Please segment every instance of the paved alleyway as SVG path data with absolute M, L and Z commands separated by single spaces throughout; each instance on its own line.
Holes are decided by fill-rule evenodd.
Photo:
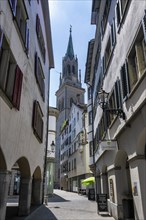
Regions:
M 113 218 L 111 217 L 103 216 L 99 216 L 97 213 L 97 205 L 95 201 L 91 201 L 85 196 L 79 195 L 75 193 L 68 192 L 59 190 L 55 190 L 54 192 L 54 196 L 51 198 L 49 198 L 48 206 L 46 208 L 44 205 L 40 207 L 28 217 L 24 219 L 27 220 L 101 220 L 113 220 Z

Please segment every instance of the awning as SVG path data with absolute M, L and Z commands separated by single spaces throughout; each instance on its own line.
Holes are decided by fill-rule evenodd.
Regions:
M 82 182 L 82 185 L 88 186 L 89 185 L 95 183 L 95 177 L 90 177 L 88 178 L 87 178 L 83 180 L 82 180 L 81 184 Z

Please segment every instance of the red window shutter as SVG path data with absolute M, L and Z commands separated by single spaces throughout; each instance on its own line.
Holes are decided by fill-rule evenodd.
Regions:
M 18 66 L 16 67 L 15 80 L 13 92 L 13 97 L 12 102 L 14 106 L 15 107 L 19 110 L 20 105 L 21 91 L 22 87 L 22 83 L 23 75 L 19 67 Z

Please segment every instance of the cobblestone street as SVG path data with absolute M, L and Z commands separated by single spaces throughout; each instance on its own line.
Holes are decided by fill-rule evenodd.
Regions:
M 97 204 L 95 201 L 91 201 L 85 196 L 74 193 L 64 191 L 60 190 L 54 190 L 54 196 L 50 198 L 49 199 L 48 206 L 42 206 L 39 208 L 28 217 L 27 216 L 26 220 L 53 220 L 98 220 L 102 219 L 107 220 L 113 220 L 114 218 L 106 216 L 101 216 L 97 214 Z

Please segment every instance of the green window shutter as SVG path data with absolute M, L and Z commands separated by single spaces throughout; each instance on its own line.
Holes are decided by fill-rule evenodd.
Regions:
M 144 36 L 145 42 L 146 44 L 146 11 L 145 9 L 145 14 L 142 20 L 142 24 Z
M 126 100 L 128 97 L 130 91 L 129 84 L 128 68 L 127 62 L 128 61 L 126 61 L 123 66 L 122 66 L 120 71 L 121 79 L 122 88 L 123 100 Z

